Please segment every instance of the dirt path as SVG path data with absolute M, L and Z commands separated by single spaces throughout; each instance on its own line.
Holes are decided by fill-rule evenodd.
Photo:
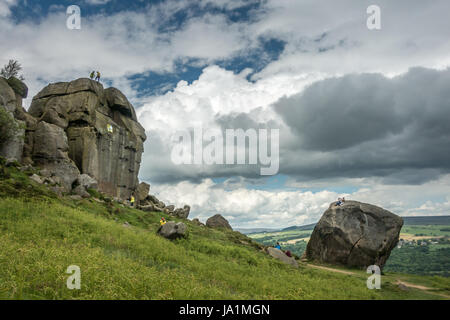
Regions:
M 308 266 L 314 268 L 325 270 L 333 272 L 335 272 L 350 275 L 355 275 L 355 273 L 348 271 L 337 269 L 332 268 L 328 267 L 321 266 L 310 264 L 305 264 Z
M 407 288 L 411 288 L 421 290 L 427 292 L 427 293 L 437 295 L 443 297 L 450 300 L 450 296 L 441 293 L 433 292 L 434 289 L 432 288 L 420 285 L 414 284 L 396 279 L 396 280 L 395 284 L 400 286 L 400 285 L 405 287 Z M 308 263 L 306 263 L 306 266 L 313 268 L 329 271 L 348 275 L 356 275 L 356 273 L 349 271 L 342 270 L 329 267 L 321 266 Z
M 399 280 L 397 280 L 396 284 L 398 285 L 402 285 L 408 288 L 412 288 L 420 290 L 425 291 L 428 293 L 438 295 L 448 299 L 450 299 L 450 296 L 440 293 L 432 292 L 433 290 L 433 288 L 428 287 L 414 284 Z

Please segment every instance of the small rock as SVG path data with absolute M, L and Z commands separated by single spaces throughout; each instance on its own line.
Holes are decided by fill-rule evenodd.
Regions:
M 80 185 L 76 187 L 71 191 L 74 193 L 82 197 L 83 198 L 89 198 L 90 196 L 90 195 L 83 186 Z
M 76 201 L 79 201 L 83 199 L 81 196 L 77 195 L 70 195 L 69 198 Z
M 270 248 L 267 248 L 267 253 L 274 258 L 275 258 L 287 264 L 289 264 L 296 268 L 298 268 L 298 264 L 294 257 L 288 257 L 285 253 L 278 249 L 272 247 L 268 247 Z
M 38 175 L 34 174 L 29 178 L 33 181 L 39 184 L 43 184 L 43 181 L 42 180 Z

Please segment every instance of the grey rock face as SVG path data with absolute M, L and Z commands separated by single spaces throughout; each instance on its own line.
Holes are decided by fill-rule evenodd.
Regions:
M 141 182 L 138 187 L 136 197 L 139 202 L 140 202 L 146 199 L 149 194 L 150 189 L 150 185 L 144 182 Z
M 19 129 L 15 133 L 0 145 L 0 156 L 7 158 L 14 159 L 20 162 L 22 161 L 22 157 L 24 145 L 25 131 L 25 122 L 15 118 L 15 114 L 17 109 L 22 106 L 22 97 L 16 93 L 9 83 L 12 78 L 8 80 L 0 76 L 0 108 L 10 116 L 12 122 L 14 122 L 14 126 Z M 20 80 L 16 79 L 18 82 L 26 87 Z
M 35 96 L 28 112 L 40 122 L 45 122 L 61 129 L 66 137 L 68 157 L 82 174 L 86 174 L 98 181 L 98 190 L 114 197 L 128 199 L 138 186 L 138 176 L 143 148 L 143 143 L 146 139 L 145 131 L 137 121 L 133 107 L 119 90 L 112 88 L 105 90 L 100 83 L 84 78 L 69 82 L 65 82 L 50 84 Z M 33 146 L 33 160 L 39 162 L 47 156 L 55 158 L 55 154 L 47 154 L 45 145 Z M 39 130 L 36 128 L 34 143 L 41 141 Z M 58 146 L 56 155 L 58 159 L 60 152 L 64 152 Z M 67 167 L 67 160 L 63 165 Z M 45 148 L 40 151 L 40 146 Z
M 216 214 L 208 219 L 206 222 L 206 226 L 213 228 L 221 228 L 228 229 L 232 230 L 232 228 L 228 222 L 224 217 L 219 214 Z
M 267 253 L 274 258 L 275 258 L 283 262 L 284 263 L 289 264 L 296 268 L 298 268 L 298 264 L 296 260 L 292 257 L 288 257 L 285 253 L 278 249 L 272 247 L 268 247 L 270 248 L 267 248 Z
M 67 137 L 63 129 L 55 125 L 40 121 L 37 126 L 34 134 L 33 159 L 36 165 L 51 172 L 51 177 L 55 176 L 59 178 L 59 181 L 66 192 L 70 192 L 74 183 L 80 174 L 80 173 L 74 162 L 68 157 L 68 150 L 69 150 Z
M 329 208 L 323 215 L 314 230 L 308 243 L 304 256 L 309 259 L 329 263 L 334 263 L 354 267 L 365 268 L 371 265 L 376 265 L 382 268 L 385 264 L 392 250 L 398 242 L 400 231 L 403 224 L 402 218 L 388 211 L 376 206 L 355 201 L 347 201 L 341 206 L 337 206 L 333 202 Z
M 187 228 L 185 224 L 181 222 L 177 223 L 170 221 L 165 224 L 159 228 L 158 233 L 160 235 L 166 238 L 171 240 L 183 237 L 187 236 L 186 235 Z

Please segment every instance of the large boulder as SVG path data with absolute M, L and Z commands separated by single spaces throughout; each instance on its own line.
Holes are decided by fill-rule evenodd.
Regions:
M 166 238 L 171 240 L 179 238 L 186 237 L 186 234 L 187 228 L 185 224 L 181 222 L 175 223 L 177 222 L 170 221 L 165 224 L 159 228 L 158 233 L 160 235 Z
M 37 119 L 38 124 L 44 122 L 59 127 L 67 138 L 68 148 L 68 157 L 82 174 L 86 174 L 98 181 L 98 190 L 112 197 L 123 199 L 128 199 L 139 186 L 138 176 L 143 150 L 143 144 L 146 139 L 145 130 L 136 120 L 135 112 L 133 107 L 119 90 L 112 88 L 105 90 L 100 83 L 84 78 L 69 82 L 61 82 L 48 85 L 35 96 L 29 109 L 29 113 Z M 33 160 L 40 159 L 39 146 L 31 146 L 34 151 Z M 38 129 L 33 134 L 39 136 Z M 57 150 L 56 158 L 61 153 Z M 33 139 L 35 143 L 41 139 Z M 56 142 L 49 141 L 52 146 Z
M 150 189 L 150 185 L 144 182 L 141 182 L 138 187 L 137 190 L 136 197 L 139 202 L 139 203 L 145 200 L 149 194 Z
M 279 260 L 284 263 L 291 265 L 296 268 L 298 267 L 298 264 L 294 257 L 288 257 L 285 253 L 278 249 L 272 247 L 268 247 L 267 249 L 267 253 L 274 258 Z
M 216 214 L 208 219 L 206 222 L 206 226 L 210 227 L 211 228 L 217 228 L 228 229 L 232 230 L 232 228 L 228 222 L 224 217 L 219 214 Z
M 388 211 L 374 205 L 353 201 L 345 201 L 343 205 L 338 206 L 333 202 L 325 212 L 315 227 L 307 246 L 304 256 L 308 259 L 327 263 L 338 264 L 352 267 L 365 268 L 371 265 L 376 265 L 383 269 L 392 249 L 396 246 L 403 223 L 402 218 Z

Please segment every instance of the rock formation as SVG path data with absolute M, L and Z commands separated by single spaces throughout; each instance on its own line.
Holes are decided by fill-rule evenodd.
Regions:
M 28 151 L 24 151 L 24 157 L 29 158 L 38 166 L 43 169 L 47 169 L 57 176 L 63 179 L 64 188 L 69 191 L 80 174 L 86 174 L 97 181 L 99 191 L 121 199 L 129 198 L 138 186 L 138 175 L 143 149 L 143 143 L 146 139 L 145 131 L 137 121 L 135 112 L 133 107 L 126 98 L 118 89 L 112 88 L 104 89 L 100 83 L 88 79 L 83 78 L 70 82 L 61 82 L 48 85 L 34 97 L 28 113 L 35 118 L 37 123 L 35 127 L 30 129 Z
M 206 222 L 206 226 L 213 228 L 219 228 L 228 229 L 232 230 L 232 228 L 228 222 L 224 217 L 219 214 L 216 214 L 208 219 Z
M 34 97 L 28 112 L 22 107 L 22 99 L 27 97 L 28 89 L 23 82 L 15 78 L 7 79 L 0 77 L 0 107 L 7 122 L 11 121 L 17 129 L 11 137 L 0 140 L 0 156 L 10 160 L 15 160 L 25 165 L 34 165 L 40 169 L 39 182 L 51 184 L 58 194 L 73 193 L 84 198 L 89 197 L 88 189 L 95 189 L 120 202 L 130 198 L 133 193 L 141 210 L 163 212 L 178 218 L 186 219 L 191 211 L 189 206 L 176 209 L 174 205 L 167 206 L 155 197 L 149 194 L 150 185 L 144 182 L 139 183 L 138 178 L 143 147 L 146 136 L 144 128 L 138 123 L 134 108 L 122 92 L 115 88 L 104 89 L 101 83 L 86 78 L 82 78 L 69 82 L 61 82 L 48 85 Z
M 307 246 L 304 256 L 308 259 L 322 262 L 339 264 L 354 267 L 365 268 L 371 265 L 376 265 L 382 268 L 385 264 L 392 250 L 398 242 L 400 231 L 403 224 L 402 218 L 388 211 L 376 206 L 355 201 L 345 201 L 344 205 L 338 206 L 333 202 L 325 212 L 318 223 L 315 227 Z

